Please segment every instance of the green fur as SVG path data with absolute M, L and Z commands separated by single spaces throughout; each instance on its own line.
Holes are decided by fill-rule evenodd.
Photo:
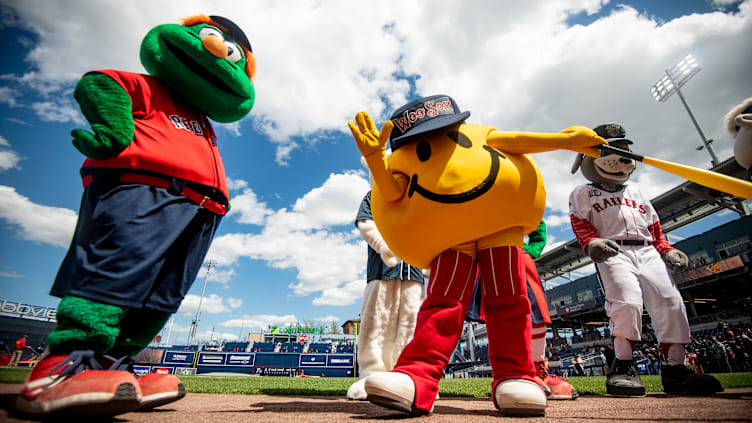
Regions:
M 121 86 L 107 75 L 96 73 L 90 73 L 83 76 L 74 90 L 74 97 L 79 104 L 82 112 L 90 124 L 94 134 L 82 129 L 75 129 L 71 132 L 74 146 L 82 153 L 88 157 L 95 159 L 104 159 L 116 155 L 129 145 L 134 136 L 134 124 L 132 114 L 132 106 L 130 98 Z
M 92 350 L 98 353 L 104 353 L 112 348 L 119 334 L 121 323 L 128 309 L 123 307 L 105 304 L 73 296 L 65 296 L 61 301 L 57 309 L 57 325 L 54 331 L 49 334 L 47 339 L 50 352 L 68 352 L 76 350 Z
M 142 42 L 140 52 L 141 62 L 150 74 L 158 78 L 172 89 L 174 93 L 215 121 L 225 123 L 237 121 L 244 117 L 252 108 L 255 100 L 255 90 L 245 71 L 246 56 L 235 64 L 225 58 L 219 58 L 213 55 L 204 48 L 197 32 L 207 24 L 199 24 L 188 27 L 175 24 L 163 24 L 150 30 Z
M 160 331 L 171 315 L 171 313 L 147 309 L 135 309 L 131 308 L 126 314 L 123 320 L 120 332 L 111 349 L 106 352 L 106 354 L 116 358 L 124 356 L 134 356 L 144 349 Z
M 540 225 L 532 232 L 528 236 L 528 242 L 524 246 L 525 251 L 534 259 L 539 258 L 545 245 L 546 245 L 547 229 L 544 221 L 541 221 Z

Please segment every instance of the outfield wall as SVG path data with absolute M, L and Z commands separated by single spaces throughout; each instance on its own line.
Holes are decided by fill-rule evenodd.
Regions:
M 150 350 L 147 360 L 136 360 L 146 362 L 135 366 L 134 370 L 139 373 L 186 374 L 231 373 L 238 373 L 262 376 L 298 376 L 343 377 L 354 377 L 354 369 L 355 359 L 353 354 L 282 353 L 262 352 L 205 352 L 158 350 Z

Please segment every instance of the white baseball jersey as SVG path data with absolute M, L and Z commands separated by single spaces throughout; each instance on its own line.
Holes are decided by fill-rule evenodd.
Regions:
M 621 190 L 614 192 L 609 192 L 588 184 L 576 187 L 570 195 L 569 203 L 570 207 L 570 215 L 578 219 L 572 219 L 573 230 L 584 250 L 588 243 L 594 238 L 600 238 L 616 240 L 632 240 L 651 241 L 661 255 L 672 248 L 662 236 L 659 217 L 649 200 L 645 198 L 639 189 L 630 185 L 623 186 Z
M 576 187 L 570 195 L 570 216 L 574 233 L 585 252 L 589 242 L 596 238 L 619 240 L 650 241 L 652 245 L 623 245 L 620 253 L 596 265 L 606 298 L 605 310 L 611 321 L 612 335 L 634 341 L 640 340 L 641 336 L 643 302 L 648 311 L 659 341 L 665 343 L 689 343 L 689 326 L 682 298 L 660 256 L 673 248 L 662 236 L 659 217 L 650 203 L 635 186 L 624 186 L 620 191 L 608 192 L 589 184 Z

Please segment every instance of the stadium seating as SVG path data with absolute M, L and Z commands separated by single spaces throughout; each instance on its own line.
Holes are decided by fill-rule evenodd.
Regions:
M 311 343 L 308 348 L 308 352 L 311 353 L 329 353 L 330 351 L 330 344 L 326 343 Z
M 271 342 L 254 342 L 253 346 L 251 348 L 251 352 L 274 352 L 275 350 L 275 344 Z

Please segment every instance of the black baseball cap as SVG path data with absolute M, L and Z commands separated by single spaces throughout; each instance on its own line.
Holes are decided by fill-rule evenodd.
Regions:
M 209 16 L 212 20 L 217 25 L 233 40 L 238 42 L 243 47 L 252 52 L 251 45 L 247 37 L 240 27 L 229 19 L 224 17 L 215 15 Z
M 616 123 L 601 124 L 592 130 L 599 136 L 605 139 L 609 144 L 614 143 L 618 143 L 630 145 L 634 143 L 630 140 L 625 138 L 626 136 L 626 132 L 625 128 L 621 125 Z
M 395 111 L 391 117 L 394 127 L 390 135 L 390 145 L 393 152 L 416 136 L 457 124 L 467 119 L 470 115 L 469 111 L 461 112 L 455 101 L 449 95 L 434 95 L 416 99 L 406 104 Z

